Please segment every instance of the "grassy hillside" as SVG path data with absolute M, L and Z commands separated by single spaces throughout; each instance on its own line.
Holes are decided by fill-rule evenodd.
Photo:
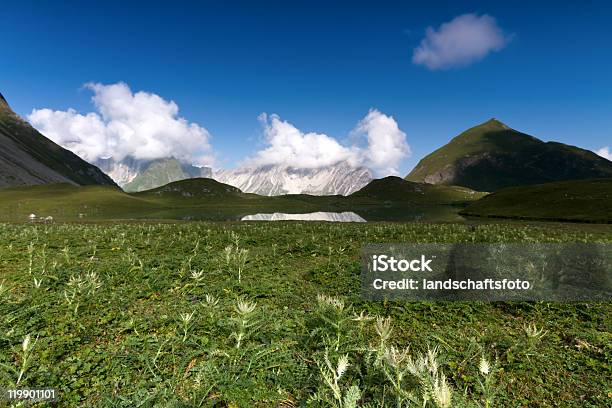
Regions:
M 497 120 L 493 119 L 468 130 L 453 139 L 447 144 L 422 159 L 406 179 L 410 181 L 463 186 L 480 191 L 495 191 L 501 188 L 512 186 L 528 185 L 567 180 L 612 177 L 612 163 L 590 151 L 555 142 L 544 142 L 536 138 L 512 129 Z
M 467 188 L 454 186 L 436 185 L 406 181 L 399 177 L 389 176 L 382 179 L 374 180 L 364 187 L 350 196 L 353 197 L 366 197 L 381 201 L 387 201 L 408 202 L 416 204 L 448 204 L 472 201 L 483 196 L 484 193 L 477 192 Z
M 82 185 L 107 185 L 116 186 L 113 181 L 96 167 L 86 162 L 73 153 L 52 142 L 13 112 L 0 94 L 0 186 L 5 186 L 67 182 Z
M 47 185 L 32 186 L 0 189 L 0 221 L 25 221 L 29 214 L 33 213 L 40 217 L 51 216 L 60 221 L 127 218 L 137 218 L 146 213 L 166 208 L 162 203 L 148 201 L 144 199 L 126 194 L 118 188 L 106 186 L 77 186 L 65 184 L 51 184 Z
M 472 203 L 460 213 L 483 217 L 505 217 L 510 218 L 596 222 L 612 223 L 612 179 L 595 179 L 552 183 L 523 187 L 513 187 L 500 190 Z
M 185 199 L 199 200 L 214 199 L 224 199 L 231 198 L 238 199 L 247 197 L 248 195 L 244 193 L 238 188 L 222 183 L 210 178 L 193 178 L 184 180 L 175 181 L 159 187 L 134 194 L 135 196 L 144 197 L 169 198 L 184 200 Z

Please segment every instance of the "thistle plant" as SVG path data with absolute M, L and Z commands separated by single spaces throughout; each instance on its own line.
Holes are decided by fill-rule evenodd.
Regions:
M 82 298 L 87 298 L 92 296 L 102 285 L 102 284 L 96 272 L 90 270 L 90 272 L 83 274 L 71 276 L 68 283 L 68 289 L 64 290 L 64 298 L 68 305 L 74 305 L 73 312 L 76 314 L 80 305 Z
M 495 394 L 494 373 L 494 369 L 495 367 L 491 365 L 488 359 L 483 355 L 479 362 L 479 372 L 482 378 L 478 380 L 480 388 L 483 394 L 484 400 L 484 404 L 485 408 L 489 408 L 493 406 Z
M 427 353 L 417 358 L 416 360 L 408 359 L 407 366 L 409 372 L 419 379 L 421 387 L 421 400 L 424 407 L 430 400 L 437 408 L 449 408 L 452 403 L 453 392 L 442 370 L 440 370 L 438 359 L 438 349 L 436 347 L 428 349 Z
M 394 394 L 395 394 L 396 406 L 400 408 L 404 405 L 406 401 L 413 401 L 414 397 L 411 393 L 404 389 L 404 378 L 410 371 L 410 358 L 408 348 L 401 350 L 392 346 L 385 349 L 384 356 L 381 366 L 384 374 L 388 381 L 391 383 Z
M 357 385 L 352 385 L 343 391 L 340 380 L 345 374 L 350 365 L 348 355 L 344 355 L 339 357 L 336 364 L 332 364 L 329 358 L 329 350 L 326 348 L 323 358 L 323 363 L 317 362 L 323 382 L 331 392 L 332 397 L 330 399 L 327 394 L 321 390 L 310 399 L 316 400 L 337 408 L 357 408 L 357 403 L 361 396 L 361 391 Z
M 33 267 L 34 249 L 34 243 L 32 242 L 28 245 L 27 249 L 28 255 L 28 270 L 30 275 L 32 275 L 33 271 Z
M 226 264 L 227 268 L 233 267 L 238 275 L 238 282 L 241 283 L 242 273 L 247 262 L 249 253 L 248 249 L 242 249 L 237 246 L 233 248 L 231 245 L 224 248 L 224 257 Z
M 199 283 L 204 277 L 204 270 L 199 270 L 201 271 L 191 271 L 191 275 L 192 279 L 196 281 L 196 283 Z
M 205 303 L 210 307 L 215 307 L 218 305 L 219 301 L 219 299 L 215 297 L 216 296 L 210 294 L 206 294 L 205 297 Z
M 364 333 L 364 327 L 365 323 L 370 321 L 374 319 L 374 317 L 370 316 L 364 311 L 362 310 L 359 315 L 355 315 L 351 320 L 355 322 L 357 322 L 359 330 L 358 329 L 359 336 L 362 341 L 365 339 L 363 337 Z
M 548 333 L 542 328 L 538 328 L 536 324 L 535 323 L 531 323 L 523 326 L 523 329 L 527 338 L 534 341 L 536 340 L 540 340 Z
M 232 259 L 233 248 L 231 245 L 224 247 L 224 258 L 227 266 L 229 267 Z
M 32 351 L 38 340 L 38 335 L 36 338 L 33 343 L 32 343 L 30 334 L 26 335 L 21 344 L 21 347 L 19 353 L 19 364 L 17 368 L 4 364 L 0 363 L 0 366 L 5 367 L 9 372 L 13 372 L 16 378 L 14 385 L 17 388 L 24 378 L 24 376 L 29 368 L 31 363 Z
M 238 249 L 237 247 L 237 250 L 235 254 L 236 264 L 238 272 L 238 281 L 240 284 L 243 270 L 246 264 L 248 257 L 248 253 L 250 252 L 246 249 Z
M 34 287 L 38 289 L 41 287 L 42 283 L 42 277 L 41 279 L 37 279 L 35 276 L 33 279 Z
M 205 294 L 203 305 L 205 306 L 208 311 L 208 314 L 211 319 L 213 319 L 215 315 L 215 312 L 217 308 L 220 300 L 213 295 L 209 294 Z
M 376 365 L 380 365 L 381 362 L 386 352 L 387 347 L 387 343 L 390 337 L 392 332 L 391 319 L 390 317 L 384 318 L 378 316 L 375 325 L 375 329 L 379 337 L 379 343 L 376 349 Z
M 7 285 L 6 286 L 4 281 L 3 281 L 1 282 L 0 283 L 0 298 L 2 298 L 5 294 L 9 292 L 9 289 Z
M 187 338 L 189 329 L 191 328 L 191 322 L 195 314 L 195 310 L 190 313 L 186 313 L 188 312 L 182 313 L 180 315 L 180 321 L 182 325 L 183 336 L 182 341 L 185 342 Z
M 321 294 L 317 295 L 317 307 L 316 312 L 317 316 L 332 327 L 334 331 L 333 347 L 337 352 L 340 348 L 342 333 L 345 332 L 344 328 L 344 324 L 352 318 L 345 313 L 345 302 L 339 298 L 329 296 Z
M 238 300 L 235 309 L 237 315 L 234 319 L 236 326 L 236 330 L 231 335 L 236 341 L 235 348 L 240 349 L 243 341 L 251 334 L 255 327 L 256 323 L 253 319 L 252 315 L 256 308 L 256 303 L 245 300 Z

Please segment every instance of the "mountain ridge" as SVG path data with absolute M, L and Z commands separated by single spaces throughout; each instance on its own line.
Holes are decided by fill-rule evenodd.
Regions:
M 235 186 L 247 193 L 254 193 L 262 195 L 271 196 L 290 194 L 330 195 L 348 195 L 360 189 L 373 179 L 371 171 L 363 167 L 354 167 L 343 161 L 335 165 L 312 169 L 273 165 L 222 170 L 215 171 L 212 177 L 223 183 Z
M 173 157 L 163 158 L 148 160 L 139 160 L 129 156 L 120 161 L 116 161 L 111 158 L 105 159 L 97 159 L 96 164 L 112 178 L 127 192 L 136 192 L 143 191 L 159 187 L 172 182 L 187 179 L 201 177 L 212 177 L 212 170 L 208 167 L 198 167 L 184 163 Z
M 8 187 L 26 185 L 35 185 L 53 183 L 67 183 L 75 185 L 107 185 L 116 186 L 112 179 L 95 166 L 88 163 L 72 152 L 58 145 L 40 133 L 27 122 L 17 115 L 10 107 L 4 96 L 0 94 L 0 187 Z
M 496 119 L 491 119 L 461 133 L 453 138 L 446 144 L 421 159 L 415 168 L 404 178 L 409 181 L 424 182 L 435 184 L 458 185 L 481 191 L 494 191 L 501 188 L 522 185 L 530 185 L 558 181 L 607 177 L 612 177 L 612 163 L 590 151 L 573 146 L 553 141 L 545 142 L 535 137 L 513 129 Z

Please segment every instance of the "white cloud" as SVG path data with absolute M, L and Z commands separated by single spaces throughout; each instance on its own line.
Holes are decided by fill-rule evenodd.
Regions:
M 607 159 L 608 160 L 612 161 L 612 152 L 609 147 L 608 145 L 597 150 L 595 153 L 602 157 Z
M 398 124 L 393 117 L 385 115 L 377 110 L 370 110 L 364 119 L 361 120 L 352 133 L 359 135 L 364 135 L 367 139 L 367 148 L 362 153 L 364 160 L 366 166 L 376 170 L 380 175 L 397 175 L 399 172 L 398 166 L 404 158 L 411 155 L 411 151 L 406 139 L 406 134 L 400 130 Z
M 199 165 L 210 165 L 213 160 L 211 147 L 209 143 L 210 135 L 206 129 L 195 123 L 191 123 L 178 115 L 178 106 L 172 101 L 167 101 L 155 94 L 146 92 L 133 93 L 124 82 L 108 85 L 92 83 L 84 85 L 94 92 L 92 100 L 97 111 L 83 115 L 72 109 L 65 111 L 55 111 L 48 109 L 34 109 L 28 118 L 32 125 L 49 138 L 88 161 L 92 162 L 100 158 L 112 157 L 116 160 L 120 160 L 127 156 L 148 160 L 173 156 L 180 160 Z
M 425 37 L 414 51 L 412 60 L 414 64 L 424 65 L 431 70 L 446 69 L 465 66 L 482 59 L 492 51 L 499 51 L 505 47 L 512 37 L 506 35 L 498 25 L 495 19 L 489 15 L 465 14 L 454 18 L 449 22 L 442 24 L 437 30 L 432 27 L 427 28 Z
M 379 175 L 398 174 L 398 168 L 401 160 L 410 155 L 410 149 L 406 141 L 406 134 L 400 130 L 398 124 L 393 118 L 382 113 L 377 110 L 372 110 L 358 123 L 352 134 L 366 138 L 366 146 L 361 147 L 356 144 L 349 146 L 342 145 L 334 138 L 324 134 L 311 132 L 305 134 L 289 122 L 283 120 L 276 114 L 269 115 L 265 114 L 260 115 L 260 120 L 264 127 L 264 135 L 268 147 L 259 151 L 245 161 L 245 166 L 281 165 L 299 168 L 318 168 L 332 165 L 342 162 L 346 162 L 355 167 L 362 166 L 370 168 Z

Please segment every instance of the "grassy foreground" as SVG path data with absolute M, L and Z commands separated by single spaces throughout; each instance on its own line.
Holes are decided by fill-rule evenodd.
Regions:
M 612 242 L 612 226 L 548 224 L 525 225 L 503 223 L 478 225 L 409 223 L 337 224 L 313 223 L 180 223 L 176 224 L 32 225 L 0 224 L 0 386 L 55 387 L 60 390 L 60 407 L 210 406 L 219 407 L 379 407 L 383 406 L 470 407 L 600 407 L 612 404 L 612 304 L 587 304 L 531 303 L 363 303 L 359 298 L 359 250 L 364 242 Z

